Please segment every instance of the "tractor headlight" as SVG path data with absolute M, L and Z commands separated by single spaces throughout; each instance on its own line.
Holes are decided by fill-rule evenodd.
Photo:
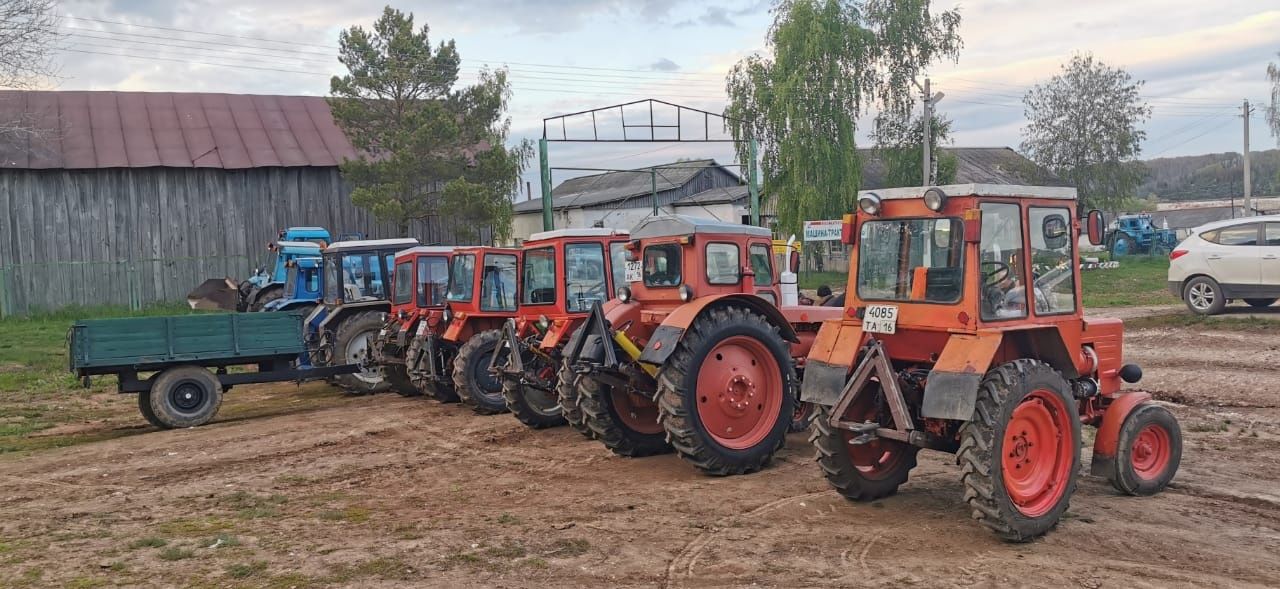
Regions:
M 538 325 L 541 331 L 546 331 L 550 326 L 550 322 L 549 318 L 545 315 L 540 315 L 538 319 Z
M 396 315 L 398 320 L 403 321 L 407 318 L 407 313 L 403 310 L 399 310 Z
M 923 196 L 924 203 L 931 211 L 940 212 L 945 205 L 947 199 L 947 195 L 937 187 L 927 189 Z
M 694 294 L 693 290 L 690 286 L 686 284 L 682 284 L 678 289 L 678 291 L 680 298 L 683 302 L 688 302 L 694 298 Z
M 879 214 L 881 207 L 881 198 L 874 193 L 867 193 L 859 198 L 858 203 L 859 209 L 865 214 L 874 216 Z
M 441 316 L 444 322 L 450 322 L 453 316 L 451 309 L 446 306 L 443 310 Z
M 632 293 L 629 287 L 624 286 L 618 288 L 616 292 L 616 297 L 620 302 L 625 303 L 629 302 L 632 297 Z

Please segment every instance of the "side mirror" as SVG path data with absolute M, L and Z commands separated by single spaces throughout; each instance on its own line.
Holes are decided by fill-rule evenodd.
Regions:
M 1087 234 L 1090 244 L 1097 246 L 1103 245 L 1104 241 L 1104 234 L 1105 222 L 1103 214 L 1100 210 L 1095 209 L 1088 212 L 1087 220 Z
M 799 251 L 792 249 L 789 256 L 789 268 L 792 273 L 798 273 L 800 269 L 801 257 Z
M 1056 250 L 1066 247 L 1069 243 L 1069 229 L 1064 215 L 1050 215 L 1045 217 L 1042 224 L 1042 234 L 1047 248 Z

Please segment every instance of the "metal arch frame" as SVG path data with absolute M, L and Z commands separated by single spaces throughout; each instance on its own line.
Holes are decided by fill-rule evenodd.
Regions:
M 543 133 L 539 141 L 539 158 L 541 181 L 543 224 L 543 231 L 549 231 L 554 229 L 551 177 L 552 168 L 549 164 L 548 146 L 549 142 L 578 143 L 687 143 L 749 143 L 749 160 L 746 166 L 752 225 L 760 226 L 760 209 L 757 160 L 758 144 L 754 137 L 749 136 L 745 139 L 710 139 L 710 119 L 714 117 L 720 119 L 723 127 L 726 121 L 744 122 L 739 119 L 658 99 L 649 98 L 603 107 L 543 118 Z M 618 112 L 621 123 L 622 139 L 600 139 L 597 113 L 614 111 Z M 704 121 L 704 134 L 701 139 L 685 139 L 682 135 L 683 116 L 686 111 L 702 117 Z M 592 138 L 570 138 L 567 132 L 567 118 L 584 117 L 591 116 Z M 641 124 L 627 124 L 625 117 L 625 108 L 646 103 L 649 108 L 648 122 Z M 676 123 L 672 125 L 659 125 L 655 123 L 654 104 L 676 109 Z M 556 120 L 560 120 L 561 138 L 548 137 L 548 125 Z M 648 129 L 648 138 L 628 138 L 627 129 Z M 657 138 L 657 129 L 675 129 L 676 139 Z M 575 168 L 553 168 L 567 170 Z M 616 170 L 621 171 L 640 171 L 636 170 Z

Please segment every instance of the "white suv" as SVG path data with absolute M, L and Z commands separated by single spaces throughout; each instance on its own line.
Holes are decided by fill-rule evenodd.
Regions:
M 1188 308 L 1196 314 L 1209 315 L 1220 313 L 1230 300 L 1241 299 L 1254 308 L 1266 308 L 1280 299 L 1280 214 L 1220 221 L 1199 226 L 1171 252 L 1168 278 L 1169 290 L 1185 302 Z

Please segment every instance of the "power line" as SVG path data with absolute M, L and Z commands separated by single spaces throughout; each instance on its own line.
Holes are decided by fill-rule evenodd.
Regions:
M 219 37 L 260 41 L 293 45 L 333 49 L 337 49 L 337 46 L 316 44 L 293 41 L 287 41 L 258 37 L 244 36 L 159 26 L 123 22 L 67 15 L 61 17 L 74 20 L 141 28 L 213 36 Z

